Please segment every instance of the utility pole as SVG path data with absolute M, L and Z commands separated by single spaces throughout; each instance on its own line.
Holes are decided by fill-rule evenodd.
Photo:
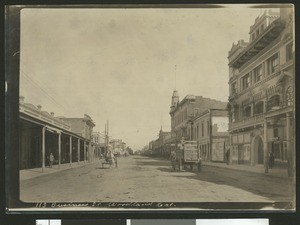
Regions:
M 109 120 L 107 120 L 107 147 L 109 143 Z

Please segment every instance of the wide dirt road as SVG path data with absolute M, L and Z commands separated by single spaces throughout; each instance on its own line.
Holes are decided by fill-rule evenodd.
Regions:
M 95 201 L 100 202 L 252 202 L 285 201 L 293 201 L 294 191 L 292 181 L 287 179 L 272 177 L 264 174 L 251 173 L 218 168 L 207 166 L 203 166 L 202 173 L 185 171 L 184 172 L 172 171 L 169 161 L 159 159 L 140 156 L 131 156 L 124 158 L 118 158 L 118 168 L 113 167 L 102 169 L 100 162 L 51 174 L 46 175 L 21 182 L 21 200 L 28 202 L 91 202 Z

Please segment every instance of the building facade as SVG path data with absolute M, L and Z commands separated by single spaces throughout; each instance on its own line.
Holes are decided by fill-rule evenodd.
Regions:
M 242 40 L 233 45 L 228 55 L 229 63 L 229 105 L 228 103 L 229 117 L 230 149 L 231 163 L 255 165 L 260 164 L 264 165 L 265 172 L 268 172 L 269 155 L 273 154 L 275 158 L 275 165 L 284 164 L 288 165 L 288 171 L 290 175 L 294 169 L 295 154 L 294 137 L 294 126 L 295 122 L 294 115 L 294 79 L 295 75 L 294 68 L 294 54 L 293 13 L 292 9 L 284 8 L 280 12 L 270 11 L 266 11 L 254 21 L 254 25 L 250 27 L 249 37 L 249 44 Z
M 94 160 L 95 158 L 94 152 L 95 150 L 95 146 L 93 142 L 92 143 L 93 131 L 93 127 L 95 127 L 95 124 L 89 115 L 85 114 L 83 118 L 72 118 L 60 117 L 61 120 L 66 122 L 70 124 L 72 132 L 88 140 L 88 145 L 85 145 L 84 148 L 85 150 L 83 154 L 84 159 L 87 159 L 89 162 Z
M 175 145 L 180 141 L 183 136 L 187 140 L 192 140 L 193 132 L 192 124 L 193 120 L 196 115 L 205 111 L 211 108 L 218 109 L 222 109 L 226 108 L 227 103 L 208 98 L 205 98 L 201 96 L 188 95 L 181 101 L 179 101 L 179 96 L 176 90 L 173 93 L 172 98 L 170 114 L 171 118 L 171 137 L 175 143 Z
M 51 152 L 55 159 L 54 165 L 55 164 L 59 165 L 67 163 L 71 164 L 75 162 L 79 163 L 81 162 L 85 162 L 88 160 L 84 156 L 85 148 L 89 145 L 90 140 L 75 133 L 71 130 L 71 125 L 68 121 L 64 120 L 59 117 L 55 117 L 53 113 L 49 113 L 45 111 L 42 111 L 42 105 L 35 106 L 29 103 L 25 103 L 25 98 L 20 95 L 19 110 L 19 141 L 20 145 L 19 154 L 20 158 L 19 165 L 19 169 L 41 168 L 43 169 L 49 165 L 49 157 Z
M 198 147 L 199 148 L 202 160 L 205 161 L 224 162 L 226 159 L 225 154 L 229 147 L 228 119 L 228 112 L 226 108 L 222 109 L 209 109 L 199 114 L 196 114 L 192 121 L 192 126 L 193 130 L 192 135 L 192 140 L 197 141 Z

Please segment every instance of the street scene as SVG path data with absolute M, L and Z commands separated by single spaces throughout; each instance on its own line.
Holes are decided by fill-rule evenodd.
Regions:
M 261 6 L 227 4 L 223 6 L 175 8 L 116 8 L 23 8 L 20 13 L 20 69 L 18 138 L 19 149 L 7 149 L 17 155 L 20 187 L 18 191 L 20 199 L 24 203 L 87 202 L 180 202 L 201 203 L 205 202 L 284 203 L 281 209 L 295 210 L 296 188 L 295 81 L 294 8 L 289 4 Z
M 118 168 L 113 166 L 102 168 L 101 161 L 84 166 L 66 170 L 29 179 L 25 178 L 30 174 L 24 174 L 23 181 L 21 179 L 21 199 L 26 202 L 30 201 L 37 202 L 94 202 L 92 201 L 101 202 L 271 202 L 282 201 L 289 202 L 293 200 L 294 190 L 293 180 L 277 176 L 269 176 L 255 172 L 244 171 L 221 167 L 216 167 L 208 165 L 204 165 L 200 174 L 195 168 L 192 172 L 190 169 L 179 171 L 174 171 L 170 165 L 170 161 L 166 160 L 142 156 L 131 156 L 118 159 Z

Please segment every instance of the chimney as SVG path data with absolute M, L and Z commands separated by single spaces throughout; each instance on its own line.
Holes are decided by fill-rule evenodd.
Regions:
M 24 96 L 20 96 L 19 99 L 19 104 L 24 104 L 24 101 L 25 97 Z
M 53 118 L 54 116 L 54 112 L 52 112 L 50 113 Z
M 42 107 L 41 105 L 37 105 L 38 110 L 41 111 Z

